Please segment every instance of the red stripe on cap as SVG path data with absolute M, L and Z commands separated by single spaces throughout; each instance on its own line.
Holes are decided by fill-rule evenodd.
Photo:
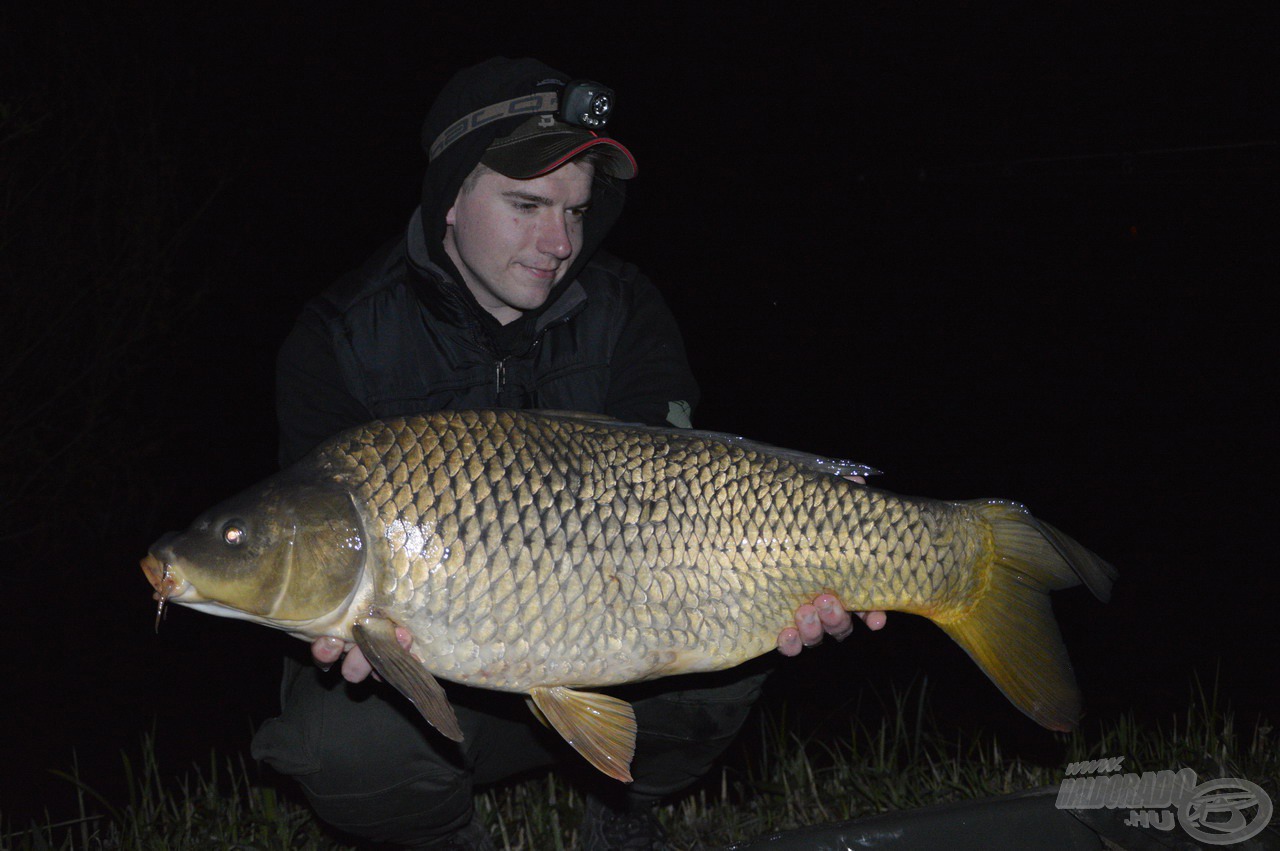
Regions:
M 542 170 L 534 173 L 530 177 L 538 177 L 553 171 L 587 149 L 600 144 L 606 144 L 623 153 L 629 162 L 633 172 L 633 178 L 638 172 L 638 166 L 634 157 L 626 147 L 612 138 L 598 136 L 594 139 L 584 143 L 572 149 L 560 158 L 554 161 Z

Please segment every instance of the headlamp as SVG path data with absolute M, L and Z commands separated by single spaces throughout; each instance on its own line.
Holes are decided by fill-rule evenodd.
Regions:
M 566 84 L 560 94 L 560 120 L 590 129 L 597 129 L 606 125 L 613 107 L 614 91 L 601 84 L 590 80 L 578 80 Z
M 526 95 L 486 106 L 459 119 L 446 128 L 433 142 L 428 155 L 433 159 L 460 137 L 492 122 L 515 116 L 549 115 L 562 122 L 594 131 L 606 126 L 613 110 L 615 95 L 612 89 L 592 80 L 575 80 L 563 85 L 555 84 Z

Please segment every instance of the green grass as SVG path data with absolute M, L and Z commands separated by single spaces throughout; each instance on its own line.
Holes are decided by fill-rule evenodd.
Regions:
M 1067 762 L 1125 755 L 1125 771 L 1194 768 L 1201 778 L 1240 777 L 1259 783 L 1276 800 L 1280 800 L 1280 734 L 1261 720 L 1241 730 L 1230 707 L 1220 706 L 1216 690 L 1206 692 L 1197 683 L 1186 711 L 1162 721 L 1140 725 L 1131 714 L 1107 720 L 1070 735 L 1056 734 L 1063 761 L 1044 766 L 1006 755 L 994 736 L 942 732 L 929 708 L 924 687 L 893 696 L 882 721 L 853 721 L 818 735 L 801 733 L 783 708 L 765 712 L 727 756 L 724 768 L 677 802 L 660 808 L 659 815 L 676 849 L 713 848 L 774 831 L 935 804 L 1004 794 L 1060 782 Z M 73 771 L 62 774 L 76 798 L 80 815 L 72 820 L 23 828 L 0 821 L 0 847 L 15 849 L 339 849 L 349 847 L 326 834 L 288 787 L 276 787 L 242 759 L 211 756 L 207 765 L 195 766 L 176 781 L 158 764 L 151 737 L 144 737 L 138 758 L 121 760 L 128 799 L 112 802 L 94 792 Z M 502 848 L 536 850 L 573 848 L 583 807 L 582 794 L 551 773 L 491 789 L 478 797 L 476 806 Z

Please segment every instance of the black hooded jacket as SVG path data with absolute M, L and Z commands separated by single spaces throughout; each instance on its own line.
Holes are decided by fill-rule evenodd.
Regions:
M 429 163 L 422 201 L 402 236 L 305 306 L 276 363 L 281 464 L 291 464 L 329 435 L 372 419 L 444 409 L 490 407 L 562 409 L 603 413 L 629 421 L 684 425 L 698 394 L 675 322 L 656 289 L 636 268 L 598 249 L 622 210 L 622 182 L 597 174 L 585 226 L 583 250 L 542 307 L 503 327 L 476 302 L 444 250 L 445 214 L 492 139 L 510 132 L 522 117 L 493 122 L 461 137 Z M 535 60 L 495 59 L 461 72 L 442 90 L 424 125 L 424 149 L 456 119 L 494 103 L 528 93 L 546 79 L 569 79 Z

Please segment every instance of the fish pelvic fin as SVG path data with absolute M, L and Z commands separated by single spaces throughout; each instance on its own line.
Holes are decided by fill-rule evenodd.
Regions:
M 421 662 L 399 644 L 395 635 L 395 624 L 385 618 L 367 616 L 358 619 L 352 628 L 354 638 L 368 660 L 378 673 L 411 701 L 425 720 L 449 739 L 460 742 L 464 738 L 454 711 L 442 687 Z
M 571 745 L 594 766 L 607 775 L 623 782 L 632 782 L 630 767 L 634 754 L 637 727 L 633 710 L 629 703 L 607 695 L 577 691 L 563 686 L 533 687 L 529 692 L 541 716 Z
M 1067 652 L 1050 605 L 1049 591 L 1084 584 L 1105 602 L 1117 573 L 1112 566 L 1059 531 L 1037 519 L 1018 503 L 987 500 L 968 503 L 991 528 L 990 545 L 976 571 L 981 585 L 975 602 L 953 615 L 935 616 L 935 620 L 969 655 L 1017 707 L 1043 727 L 1064 732 L 1075 728 L 1081 716 L 1080 696 Z

